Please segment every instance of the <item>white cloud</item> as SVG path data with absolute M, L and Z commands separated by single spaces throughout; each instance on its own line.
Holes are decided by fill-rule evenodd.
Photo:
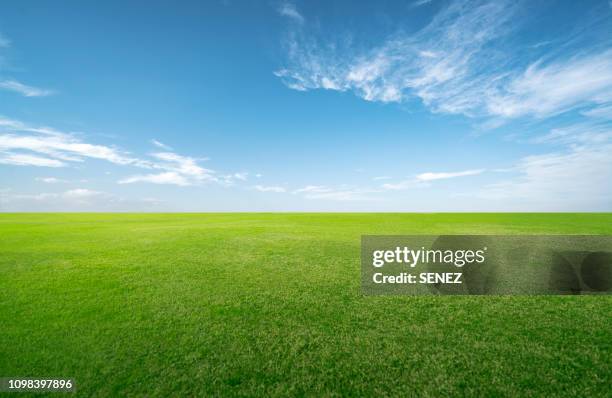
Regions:
M 293 194 L 306 193 L 323 193 L 331 191 L 331 189 L 327 187 L 323 186 L 311 185 L 309 185 L 302 188 L 297 189 L 292 192 Z
M 158 152 L 150 154 L 151 159 L 143 159 L 131 156 L 125 152 L 109 146 L 91 144 L 84 142 L 74 134 L 62 132 L 48 127 L 35 127 L 18 121 L 0 117 L 0 163 L 24 166 L 35 166 L 58 167 L 67 166 L 75 162 L 82 162 L 89 158 L 104 160 L 119 165 L 136 167 L 144 169 L 161 171 L 157 173 L 139 174 L 121 179 L 120 183 L 148 182 L 157 184 L 194 185 L 206 182 L 214 182 L 223 183 L 224 181 L 216 176 L 214 171 L 200 166 L 197 159 L 172 152 Z M 246 178 L 246 173 L 236 173 L 232 178 Z
M 260 192 L 267 192 L 282 193 L 286 192 L 286 189 L 282 187 L 278 186 L 267 186 L 257 185 L 253 187 L 254 189 Z
M 417 175 L 416 178 L 417 181 L 431 181 L 435 180 L 455 178 L 460 177 L 477 175 L 483 173 L 485 169 L 480 169 L 476 170 L 469 170 L 457 172 L 428 172 Z
M 419 7 L 430 3 L 434 0 L 417 0 L 412 3 L 413 7 Z
M 308 199 L 330 200 L 337 201 L 368 201 L 375 200 L 375 198 L 366 195 L 372 192 L 368 191 L 358 190 L 338 190 L 334 191 L 322 193 L 317 193 L 307 194 L 305 197 Z
M 190 179 L 196 181 L 216 181 L 216 177 L 214 175 L 214 171 L 199 166 L 196 159 L 170 152 L 163 152 L 161 153 L 154 153 L 152 156 L 164 162 L 161 163 L 156 163 L 153 167 L 177 173 Z
M 71 199 L 84 199 L 102 195 L 106 195 L 104 193 L 83 188 L 79 188 L 75 189 L 69 190 L 63 193 L 63 197 Z
M 67 135 L 57 136 L 28 136 L 8 134 L 0 134 L 0 152 L 5 152 L 11 150 L 25 150 L 34 152 L 65 161 L 76 162 L 81 162 L 85 158 L 89 158 L 105 160 L 120 165 L 145 165 L 146 163 L 134 158 L 128 157 L 117 150 L 106 146 L 89 144 Z
M 409 179 L 395 183 L 386 183 L 382 185 L 382 189 L 387 190 L 404 190 L 412 188 L 422 187 L 432 181 L 477 175 L 483 173 L 485 169 L 476 169 L 474 170 L 468 170 L 456 172 L 427 172 L 416 175 L 414 178 Z
M 558 151 L 536 155 L 527 156 L 518 161 L 512 171 L 518 174 L 515 178 L 508 178 L 487 186 L 474 195 L 498 203 L 506 210 L 583 211 L 609 210 L 612 203 L 612 152 L 612 126 L 605 123 L 580 123 L 553 129 L 548 133 L 537 138 L 534 142 L 544 145 L 562 146 Z
M 249 172 L 238 172 L 230 174 L 222 175 L 217 176 L 216 181 L 221 184 L 227 186 L 232 186 L 239 182 L 243 182 L 248 180 L 249 176 Z M 260 178 L 263 176 L 260 174 L 256 174 L 255 177 Z
M 535 137 L 530 142 L 540 144 L 559 144 L 571 147 L 589 145 L 591 146 L 605 144 L 612 139 L 612 127 L 607 123 L 601 123 L 588 121 L 567 126 L 557 127 L 552 129 L 546 134 Z
M 0 193 L 0 203 L 6 203 L 14 201 L 25 201 L 29 200 L 34 201 L 46 201 L 51 199 L 60 198 L 62 195 L 55 193 L 49 193 L 27 194 L 14 194 Z
M 154 145 L 162 149 L 169 151 L 173 150 L 172 149 L 171 147 L 155 139 L 152 139 L 151 142 Z
M 164 170 L 162 173 L 155 173 L 143 175 L 135 175 L 124 178 L 117 182 L 123 184 L 142 182 L 146 182 L 156 184 L 165 184 L 183 186 L 197 185 L 206 182 L 220 182 L 213 170 L 207 169 L 199 166 L 196 159 L 171 152 L 152 153 L 151 156 L 159 160 L 153 163 L 152 168 Z
M 34 180 L 50 184 L 63 183 L 69 182 L 66 180 L 60 179 L 53 177 L 38 177 Z
M 5 201 L 16 200 L 26 200 L 45 201 L 55 199 L 64 199 L 74 201 L 84 201 L 96 197 L 107 196 L 111 196 L 110 194 L 103 192 L 90 190 L 83 188 L 75 188 L 77 189 L 68 190 L 61 193 L 49 193 L 27 194 L 14 194 L 8 195 L 4 194 L 3 197 Z
M 119 184 L 127 184 L 141 182 L 146 182 L 156 184 L 165 184 L 182 186 L 186 186 L 193 185 L 193 182 L 183 175 L 177 172 L 165 172 L 157 174 L 136 175 L 125 178 L 118 181 Z
M 576 57 L 566 60 L 558 60 L 545 65 L 540 61 L 532 64 L 520 75 L 512 79 L 502 87 L 492 91 L 488 96 L 486 105 L 490 114 L 509 118 L 527 115 L 542 117 L 561 113 L 586 104 L 595 104 L 612 101 L 612 50 L 586 56 Z
M 55 159 L 48 158 L 35 155 L 18 153 L 14 153 L 9 151 L 0 151 L 0 163 L 3 164 L 18 166 L 27 166 L 50 167 L 61 167 L 65 165 L 62 161 Z M 0 141 L 2 138 L 0 136 Z
M 0 35 L 0 48 L 6 48 L 10 47 L 11 43 L 10 40 L 1 34 Z
M 63 166 L 68 162 L 81 162 L 86 158 L 100 159 L 121 165 L 133 165 L 141 167 L 151 167 L 148 162 L 130 157 L 118 150 L 107 146 L 85 143 L 71 134 L 62 132 L 46 127 L 33 127 L 18 121 L 0 117 L 0 156 L 6 159 L 14 159 L 14 151 L 26 151 L 35 153 L 27 155 L 32 159 L 32 163 L 23 161 L 22 165 L 27 165 L 57 167 Z M 26 159 L 24 154 L 17 159 Z M 6 129 L 11 132 L 1 132 Z
M 319 38 L 317 34 L 301 29 L 290 32 L 287 39 L 287 65 L 274 73 L 290 88 L 302 91 L 317 89 L 352 91 L 358 96 L 368 101 L 387 102 L 401 102 L 415 97 L 420 99 L 431 111 L 463 115 L 506 119 L 528 116 L 540 118 L 561 113 L 589 104 L 594 105 L 612 101 L 612 50 L 598 48 L 587 42 L 574 51 L 548 52 L 546 59 L 539 58 L 539 53 L 523 54 L 517 58 L 511 35 L 517 28 L 515 15 L 518 6 L 514 1 L 454 1 L 437 14 L 427 26 L 414 34 L 396 33 L 376 46 L 365 49 L 355 46 L 347 46 L 342 39 Z M 504 123 L 499 120 L 491 123 Z
M 343 187 L 335 188 L 319 185 L 309 185 L 292 191 L 293 194 L 298 194 L 302 195 L 307 199 L 342 201 L 368 201 L 377 200 L 370 194 L 381 192 L 378 190 L 341 186 Z
M 33 133 L 38 133 L 48 135 L 61 135 L 66 134 L 61 132 L 50 127 L 42 126 L 43 127 L 29 125 L 20 121 L 15 120 L 7 118 L 0 116 L 0 128 L 10 131 L 26 132 Z
M 55 93 L 54 91 L 35 87 L 26 85 L 15 80 L 5 80 L 0 82 L 0 89 L 11 91 L 18 93 L 26 97 L 42 97 L 51 95 Z
M 304 18 L 298 11 L 296 7 L 293 3 L 287 2 L 283 2 L 278 9 L 279 14 L 283 16 L 287 17 L 296 22 L 300 24 L 304 22 Z
M 234 173 L 233 177 L 237 179 L 242 181 L 246 181 L 248 177 L 248 173 L 244 172 L 239 172 L 241 173 Z
M 395 191 L 400 190 L 404 190 L 417 187 L 419 186 L 419 182 L 414 179 L 408 179 L 410 180 L 406 180 L 395 183 L 386 183 L 381 186 L 382 189 L 385 190 Z
M 129 211 L 158 210 L 162 201 L 153 198 L 131 199 L 124 198 L 105 192 L 82 188 L 77 188 L 61 192 L 47 192 L 32 194 L 26 194 L 14 193 L 9 190 L 4 191 L 0 190 L 0 211 Z
M 612 151 L 612 145 L 608 144 L 600 147 L 584 147 L 571 149 L 566 152 L 558 152 L 541 155 L 524 157 L 518 164 L 516 170 L 520 173 L 519 177 L 487 186 L 477 195 L 489 200 L 499 200 L 508 207 L 521 206 L 525 209 L 550 211 L 559 210 L 563 211 L 574 210 L 596 210 L 609 209 L 612 202 L 612 159 L 610 155 Z
M 378 46 L 364 51 L 346 47 L 328 40 L 319 40 L 313 35 L 307 36 L 295 31 L 288 38 L 288 66 L 274 73 L 289 87 L 300 91 L 320 88 L 342 91 L 351 90 L 367 101 L 398 102 L 412 96 L 417 96 L 433 110 L 455 113 L 466 113 L 480 103 L 484 79 L 477 77 L 489 68 L 496 73 L 499 67 L 498 59 L 490 54 L 489 44 L 508 30 L 508 23 L 513 17 L 513 7 L 510 2 L 501 1 L 495 2 L 472 1 L 468 2 L 454 2 L 436 16 L 427 27 L 413 35 L 396 34 Z
M 588 110 L 582 111 L 582 115 L 587 117 L 605 119 L 612 120 L 612 104 L 607 104 L 602 106 L 596 107 Z

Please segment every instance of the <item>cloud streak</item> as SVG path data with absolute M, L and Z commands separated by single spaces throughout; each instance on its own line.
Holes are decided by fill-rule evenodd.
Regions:
M 282 16 L 286 17 L 296 22 L 301 24 L 305 21 L 303 16 L 299 13 L 294 3 L 287 2 L 283 2 L 278 9 L 278 13 Z
M 14 193 L 9 190 L 0 191 L 0 211 L 7 211 L 120 211 L 133 210 L 142 211 L 143 207 L 152 210 L 157 210 L 162 202 L 154 198 L 128 199 L 106 192 L 88 189 L 89 188 L 76 188 L 60 192 L 45 192 L 33 194 Z
M 86 158 L 103 160 L 120 165 L 134 165 L 140 167 L 151 167 L 151 163 L 132 157 L 117 149 L 108 146 L 91 144 L 84 142 L 72 134 L 62 132 L 46 127 L 35 127 L 18 121 L 0 117 L 0 162 L 7 164 L 54 167 L 66 166 L 70 162 L 82 162 Z
M 461 177 L 478 175 L 483 173 L 485 169 L 480 169 L 476 170 L 469 170 L 457 172 L 428 172 L 417 175 L 416 178 L 417 181 L 425 181 L 423 182 L 437 180 L 454 178 Z
M 141 175 L 135 175 L 122 179 L 117 182 L 120 184 L 128 184 L 142 182 L 157 184 L 185 186 L 194 185 L 186 177 L 176 172 L 162 172 L 164 173 Z
M 0 48 L 6 48 L 10 47 L 11 43 L 11 41 L 7 38 L 1 34 L 0 35 Z
M 579 123 L 553 129 L 547 133 L 538 137 L 533 141 L 542 145 L 561 146 L 556 151 L 537 155 L 526 156 L 519 160 L 511 171 L 518 175 L 486 186 L 477 192 L 474 196 L 498 203 L 507 210 L 532 210 L 556 211 L 587 210 L 592 211 L 609 210 L 612 203 L 612 165 L 612 126 L 606 123 Z
M 34 180 L 42 182 L 49 184 L 64 183 L 70 182 L 69 181 L 52 177 L 38 177 Z
M 564 112 L 580 106 L 591 104 L 600 104 L 612 101 L 612 50 L 601 53 L 597 53 L 584 56 L 576 56 L 568 60 L 560 60 L 546 64 L 541 60 L 532 64 L 520 75 L 511 79 L 503 86 L 492 90 L 486 99 L 486 105 L 490 114 L 507 118 L 512 118 L 528 115 L 539 117 L 544 117 Z
M 412 3 L 413 8 L 414 7 L 418 7 L 426 5 L 432 2 L 434 0 L 417 0 Z
M 59 160 L 30 154 L 16 153 L 9 151 L 5 151 L 0 154 L 0 164 L 12 165 L 17 166 L 27 166 L 50 167 L 61 167 L 65 166 L 65 163 Z M 2 145 L 2 137 L 0 137 L 0 148 Z
M 227 179 L 217 177 L 215 171 L 200 166 L 197 159 L 168 151 L 151 153 L 149 159 L 139 158 L 117 148 L 85 142 L 74 134 L 59 131 L 53 128 L 33 126 L 16 120 L 0 117 L 0 163 L 17 166 L 58 167 L 67 167 L 75 163 L 81 163 L 88 159 L 103 160 L 116 165 L 133 167 L 150 170 L 150 173 L 129 176 L 117 181 L 121 184 L 144 182 L 156 184 L 168 184 L 182 186 L 197 185 L 208 182 L 225 183 Z M 235 173 L 235 179 L 246 179 L 246 173 Z
M 300 195 L 307 199 L 339 201 L 369 201 L 376 200 L 378 199 L 370 195 L 372 194 L 379 193 L 380 190 L 364 188 L 350 187 L 344 186 L 337 188 L 320 185 L 309 185 L 302 188 L 295 189 L 292 193 L 295 194 Z
M 349 90 L 367 101 L 400 102 L 415 95 L 434 110 L 463 114 L 475 105 L 470 102 L 475 99 L 465 97 L 466 92 L 474 92 L 475 76 L 488 66 L 487 45 L 507 31 L 507 25 L 513 14 L 513 8 L 508 2 L 454 2 L 434 18 L 428 26 L 413 35 L 398 34 L 391 37 L 376 47 L 361 51 L 340 46 L 323 46 L 315 36 L 292 32 L 288 41 L 288 66 L 274 73 L 289 87 L 298 90 L 325 89 L 343 91 Z
M 155 139 L 152 139 L 151 142 L 153 145 L 164 150 L 170 151 L 174 150 L 169 146 Z
M 420 187 L 432 181 L 450 179 L 461 177 L 475 176 L 483 173 L 486 169 L 472 169 L 474 170 L 469 170 L 454 172 L 427 172 L 416 175 L 414 178 L 409 179 L 395 183 L 386 183 L 382 185 L 382 189 L 394 191 Z
M 566 50 L 556 54 L 548 50 L 544 58 L 541 51 L 523 54 L 518 62 L 516 54 L 520 50 L 511 46 L 513 35 L 519 29 L 515 17 L 519 5 L 509 1 L 488 1 L 476 0 L 451 3 L 436 15 L 428 25 L 416 33 L 408 34 L 400 32 L 390 36 L 378 45 L 365 49 L 344 46 L 340 37 L 336 41 L 324 40 L 301 26 L 287 34 L 287 65 L 274 73 L 290 88 L 301 91 L 320 89 L 352 92 L 366 100 L 386 103 L 401 102 L 417 98 L 433 112 L 492 118 L 511 119 L 528 116 L 540 118 L 558 114 L 589 104 L 597 105 L 612 101 L 612 50 L 606 50 L 588 43 L 575 50 L 574 54 Z
M 207 169 L 199 166 L 196 159 L 171 152 L 160 152 L 151 154 L 157 161 L 152 164 L 151 168 L 165 170 L 162 172 L 143 175 L 134 175 L 120 180 L 118 183 L 123 184 L 128 184 L 140 182 L 146 182 L 156 184 L 165 184 L 183 186 L 197 185 L 204 182 L 219 182 L 213 170 Z
M 253 187 L 254 189 L 260 192 L 282 193 L 286 192 L 286 189 L 282 187 L 278 186 L 267 186 L 257 185 Z
M 42 97 L 49 96 L 55 94 L 55 91 L 51 90 L 38 88 L 21 83 L 15 80 L 5 80 L 0 82 L 0 89 L 11 91 L 15 92 L 23 96 L 28 97 Z

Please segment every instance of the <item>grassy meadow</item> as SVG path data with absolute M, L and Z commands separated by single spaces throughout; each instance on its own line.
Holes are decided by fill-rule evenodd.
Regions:
M 368 234 L 612 234 L 612 214 L 221 214 L 0 214 L 0 377 L 75 377 L 80 396 L 358 396 L 385 395 L 408 396 L 609 396 L 612 383 L 612 296 L 363 296 L 360 289 L 360 235 Z

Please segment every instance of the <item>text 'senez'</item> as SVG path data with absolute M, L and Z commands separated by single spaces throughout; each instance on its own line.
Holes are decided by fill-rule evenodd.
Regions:
M 363 235 L 361 242 L 362 292 L 367 295 L 552 295 L 580 294 L 599 295 L 612 294 L 612 236 L 580 235 L 422 235 L 397 235 L 391 236 Z

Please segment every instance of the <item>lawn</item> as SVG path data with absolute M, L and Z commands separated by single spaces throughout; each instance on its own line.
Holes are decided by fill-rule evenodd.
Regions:
M 363 296 L 360 289 L 360 235 L 369 234 L 612 234 L 612 214 L 242 214 L 0 214 L 0 376 L 73 377 L 80 396 L 158 396 L 191 395 L 288 396 L 368 395 L 429 396 L 468 395 L 491 396 L 609 396 L 612 383 L 612 296 Z

